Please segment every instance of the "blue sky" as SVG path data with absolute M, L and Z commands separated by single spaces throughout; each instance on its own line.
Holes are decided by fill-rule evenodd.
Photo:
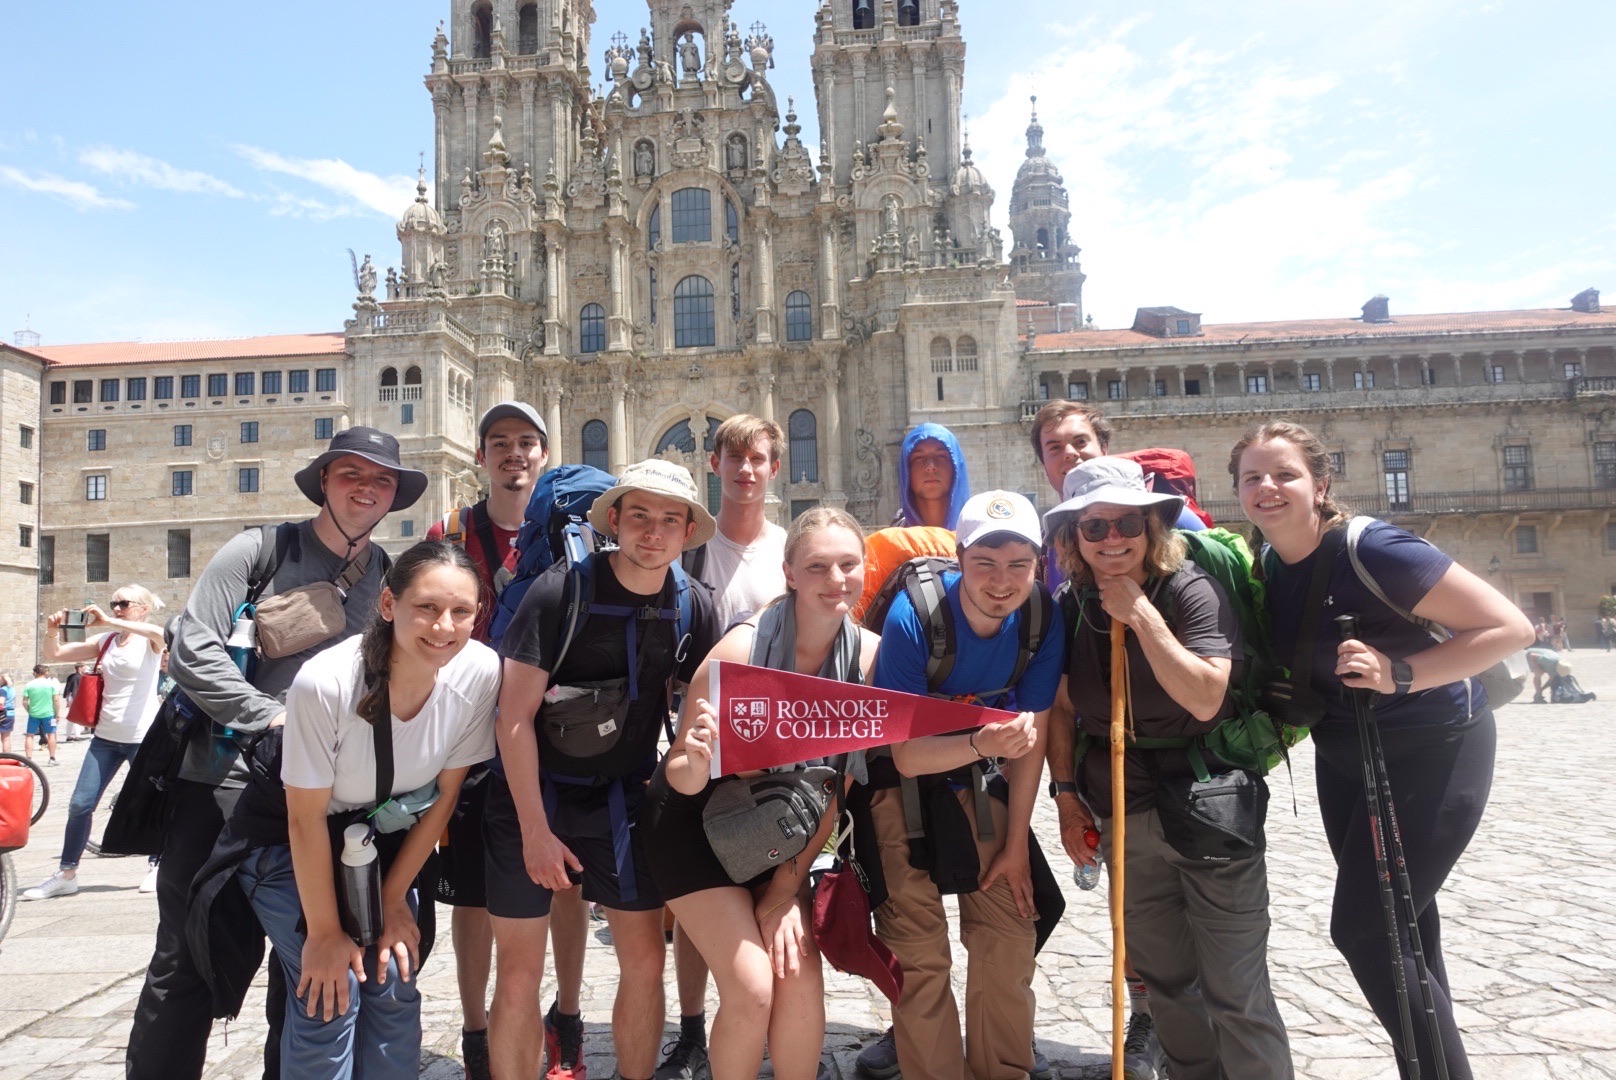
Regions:
M 1100 326 L 1128 325 L 1137 305 L 1171 304 L 1203 312 L 1208 321 L 1346 316 L 1376 291 L 1391 296 L 1393 313 L 1559 306 L 1590 284 L 1616 302 L 1616 146 L 1608 50 L 1616 35 L 1616 4 L 1566 0 L 1179 0 L 1112 2 L 958 0 L 968 45 L 965 99 L 976 157 L 996 189 L 1000 225 L 1022 151 L 1029 95 L 1037 93 L 1049 152 L 1066 176 L 1087 281 L 1085 304 Z M 412 198 L 418 151 L 431 148 L 430 104 L 422 84 L 434 29 L 449 0 L 283 0 L 273 5 L 84 2 L 70 6 L 1 4 L 0 204 L 10 241 L 0 265 L 0 333 L 32 326 L 48 343 L 227 336 L 339 329 L 353 299 L 348 247 L 385 266 L 398 259 L 392 224 Z M 744 27 L 762 18 L 777 42 L 775 88 L 797 98 L 808 144 L 816 147 L 808 60 L 814 0 L 737 0 L 732 17 Z M 598 0 L 591 66 L 618 28 L 634 37 L 645 20 L 645 0 Z

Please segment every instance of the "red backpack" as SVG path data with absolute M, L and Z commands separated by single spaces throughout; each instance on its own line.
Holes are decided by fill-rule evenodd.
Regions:
M 1197 476 L 1193 460 L 1187 452 L 1171 448 L 1148 448 L 1118 455 L 1136 462 L 1146 474 L 1152 491 L 1185 497 L 1187 508 L 1209 528 L 1215 527 L 1212 517 L 1200 508 L 1196 499 Z

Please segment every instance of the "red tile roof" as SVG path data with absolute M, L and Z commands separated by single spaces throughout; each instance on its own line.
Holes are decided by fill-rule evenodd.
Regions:
M 1294 320 L 1216 324 L 1203 323 L 1200 336 L 1161 338 L 1127 329 L 1087 330 L 1037 335 L 1032 349 L 1037 352 L 1101 349 L 1194 347 L 1293 340 L 1339 340 L 1344 346 L 1364 338 L 1392 338 L 1412 336 L 1459 335 L 1483 332 L 1546 330 L 1561 328 L 1616 329 L 1616 308 L 1607 308 L 1599 314 L 1588 314 L 1566 309 L 1534 309 L 1486 312 L 1394 316 L 1388 323 L 1367 323 L 1357 318 Z
M 95 343 L 38 347 L 26 351 L 51 365 L 68 367 L 113 364 L 129 364 L 333 355 L 345 352 L 345 336 L 341 333 L 275 335 L 229 339 L 156 342 Z

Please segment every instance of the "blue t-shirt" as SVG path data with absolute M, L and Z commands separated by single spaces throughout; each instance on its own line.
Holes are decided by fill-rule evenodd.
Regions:
M 1333 619 L 1346 613 L 1358 615 L 1360 639 L 1397 661 L 1432 647 L 1434 641 L 1427 631 L 1409 622 L 1385 605 L 1358 579 L 1344 544 L 1333 566 L 1325 603 L 1316 631 L 1311 685 L 1324 699 L 1326 725 L 1353 723 L 1353 707 L 1342 691 L 1345 685 L 1335 672 L 1339 633 Z M 1394 526 L 1371 521 L 1359 540 L 1358 554 L 1366 570 L 1393 601 L 1411 612 L 1452 565 L 1453 560 L 1428 542 Z M 1462 724 L 1486 706 L 1485 696 L 1476 680 L 1463 680 L 1398 697 L 1382 696 L 1375 705 L 1376 717 L 1401 724 Z M 1285 643 L 1297 643 L 1318 551 L 1292 565 L 1270 557 L 1266 601 L 1278 661 L 1288 667 L 1294 663 Z
M 1004 688 L 1011 677 L 1020 648 L 1020 609 L 1005 619 L 992 639 L 977 636 L 965 618 L 960 597 L 960 573 L 945 572 L 943 580 L 955 630 L 957 655 L 951 672 L 936 693 L 952 697 L 986 693 Z M 928 693 L 926 672 L 929 649 L 920 617 L 916 613 L 906 591 L 899 591 L 886 617 L 872 679 L 874 686 L 918 694 Z M 981 703 L 1011 710 L 1040 712 L 1052 706 L 1064 666 L 1066 632 L 1058 606 L 1039 649 L 1009 694 Z
M 10 717 L 14 716 L 14 694 L 11 685 L 4 685 L 0 687 L 0 707 L 3 707 L 3 712 L 5 716 Z

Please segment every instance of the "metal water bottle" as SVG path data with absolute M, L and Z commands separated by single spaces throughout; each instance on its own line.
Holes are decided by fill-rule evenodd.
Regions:
M 373 843 L 370 827 L 364 823 L 354 823 L 344 830 L 344 847 L 340 857 L 341 879 L 339 886 L 339 913 L 343 929 L 359 946 L 368 947 L 380 938 L 383 926 L 380 869 L 377 851 Z
M 1101 868 L 1099 862 L 1078 865 L 1074 873 L 1074 881 L 1081 890 L 1090 891 L 1096 888 L 1100 878 Z M 1087 845 L 1096 852 L 1100 845 L 1101 836 L 1097 830 L 1091 828 L 1084 831 L 1084 838 Z

